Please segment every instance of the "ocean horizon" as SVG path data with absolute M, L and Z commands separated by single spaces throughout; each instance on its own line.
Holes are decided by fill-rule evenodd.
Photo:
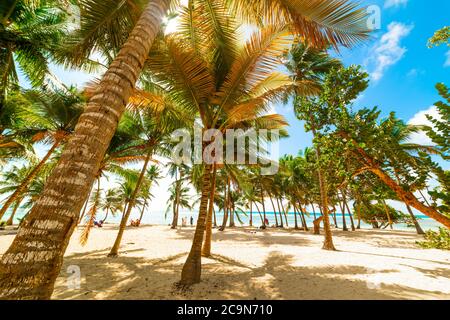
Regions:
M 170 225 L 172 222 L 172 214 L 171 212 L 166 216 L 164 211 L 154 211 L 150 210 L 145 211 L 141 224 L 154 225 Z M 436 221 L 424 215 L 415 215 L 424 231 L 432 230 L 437 232 L 442 225 Z M 248 226 L 250 219 L 250 212 L 242 213 L 235 217 L 235 222 L 236 226 Z M 181 225 L 182 218 L 187 218 L 188 226 L 190 223 L 190 218 L 193 217 L 195 222 L 198 216 L 198 212 L 192 211 L 181 211 L 179 217 L 179 225 Z M 393 226 L 396 230 L 415 231 L 415 227 L 412 225 L 410 226 L 404 223 L 398 223 Z M 121 217 L 121 213 L 114 216 L 109 213 L 107 221 L 108 224 L 116 224 L 120 223 Z M 269 221 L 269 226 L 276 225 L 274 211 L 266 211 L 266 216 Z M 253 225 L 257 227 L 262 225 L 261 219 L 258 212 L 253 212 Z M 288 227 L 293 227 L 295 224 L 294 212 L 287 213 Z M 305 217 L 307 225 L 313 227 L 314 213 L 308 213 Z M 14 220 L 14 224 L 18 224 L 25 214 L 25 210 L 18 211 Z M 128 223 L 132 220 L 140 218 L 140 210 L 133 210 Z M 336 213 L 338 227 L 342 228 L 343 222 L 343 217 L 342 213 Z M 216 218 L 218 226 L 222 224 L 223 216 L 223 212 L 216 212 Z M 105 218 L 106 212 L 99 212 L 96 217 L 97 222 Z M 347 226 L 350 230 L 351 227 L 350 214 L 345 214 Z M 373 229 L 372 225 L 361 222 L 361 228 L 368 229 Z M 6 221 L 12 213 L 10 209 L 4 216 L 2 221 Z M 330 215 L 330 223 L 334 226 L 334 220 Z M 298 225 L 301 226 L 301 221 L 298 215 Z M 316 213 L 316 217 L 320 217 L 320 213 Z M 354 218 L 355 225 L 357 225 L 357 219 Z M 283 223 L 286 225 L 284 218 Z M 277 217 L 279 221 L 279 213 Z

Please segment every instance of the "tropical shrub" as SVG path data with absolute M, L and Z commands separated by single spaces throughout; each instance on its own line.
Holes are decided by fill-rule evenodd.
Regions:
M 430 249 L 434 248 L 437 249 L 450 250 L 450 230 L 445 228 L 441 228 L 440 227 L 439 232 L 433 231 L 428 231 L 425 236 L 425 241 L 419 242 L 417 242 L 417 244 L 426 249 Z

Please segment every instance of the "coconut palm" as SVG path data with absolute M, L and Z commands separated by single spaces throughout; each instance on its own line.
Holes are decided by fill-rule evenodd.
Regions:
M 2 290 L 0 296 L 9 298 L 22 297 L 31 297 L 49 298 L 69 239 L 73 232 L 81 209 L 93 184 L 99 165 L 102 160 L 132 91 L 148 56 L 149 51 L 157 34 L 163 18 L 170 5 L 171 0 L 157 0 L 146 3 L 127 39 L 109 67 L 80 119 L 74 136 L 67 145 L 54 172 L 50 177 L 42 196 L 23 223 L 22 237 L 16 238 L 7 253 L 2 258 L 0 264 L 1 277 L 0 282 Z M 293 23 L 296 31 L 304 38 L 312 40 L 313 44 L 323 45 L 325 43 L 351 45 L 364 39 L 367 35 L 364 18 L 366 14 L 364 10 L 357 10 L 353 3 L 343 0 L 319 0 L 306 2 L 298 0 L 269 2 L 261 0 L 252 5 L 247 1 L 232 1 L 238 11 L 248 17 L 253 17 L 261 21 L 261 17 L 278 17 L 288 23 Z M 28 267 L 16 268 L 14 274 L 7 272 L 9 263 L 5 257 L 22 254 L 28 240 L 27 235 L 32 233 L 37 227 L 29 221 L 44 220 L 49 219 L 60 222 L 50 229 L 40 230 L 40 237 L 46 241 L 51 238 L 51 246 L 55 252 L 44 265 L 33 260 L 20 262 Z M 83 1 L 87 9 L 94 8 L 92 18 L 98 22 L 90 25 L 97 30 L 106 30 L 101 27 L 110 26 L 111 19 L 96 19 L 106 13 L 111 13 L 116 2 L 103 1 Z M 29 268 L 37 271 L 33 273 L 37 280 L 34 286 L 20 287 L 22 277 L 29 277 Z M 49 215 L 47 204 L 54 197 L 58 198 L 61 204 L 53 208 Z M 97 42 L 103 42 L 103 34 L 98 38 L 92 40 L 93 48 Z M 228 102 L 233 97 L 229 96 L 223 101 Z M 26 274 L 17 270 L 28 270 Z M 33 242 L 38 240 L 33 235 Z M 275 9 L 277 14 L 273 15 Z
M 19 83 L 17 65 L 34 88 L 43 85 L 46 77 L 50 74 L 49 67 L 50 59 L 58 49 L 62 39 L 67 32 L 67 15 L 62 9 L 58 8 L 57 1 L 33 1 L 33 5 L 27 1 L 20 0 L 16 1 L 1 1 L 0 10 L 0 111 L 8 92 L 17 87 Z
M 0 220 L 6 211 L 22 194 L 26 189 L 29 184 L 40 171 L 57 149 L 66 142 L 72 133 L 82 111 L 83 98 L 73 89 L 67 92 L 59 91 L 50 92 L 48 91 L 28 91 L 24 93 L 25 98 L 32 104 L 21 109 L 22 116 L 27 122 L 24 129 L 35 132 L 32 138 L 33 142 L 51 146 L 44 156 L 35 166 L 17 187 L 0 209 Z
M 141 211 L 139 219 L 139 224 L 141 223 L 144 213 L 147 208 L 149 204 L 149 201 L 154 197 L 151 193 L 151 189 L 154 184 L 158 185 L 158 179 L 161 179 L 162 177 L 160 169 L 156 166 L 152 165 L 147 171 L 146 175 L 148 183 L 144 185 L 141 189 L 142 196 L 144 201 L 142 205 Z
M 105 217 L 100 221 L 106 222 L 108 218 L 109 214 L 111 214 L 114 216 L 119 212 L 123 212 L 123 205 L 119 190 L 116 188 L 112 189 L 109 189 L 105 192 L 102 203 L 100 205 L 100 209 L 105 212 Z

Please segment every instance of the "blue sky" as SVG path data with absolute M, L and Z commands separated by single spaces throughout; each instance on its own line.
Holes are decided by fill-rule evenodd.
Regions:
M 429 50 L 426 43 L 436 30 L 450 24 L 448 17 L 450 10 L 450 1 L 400 0 L 362 0 L 364 6 L 377 5 L 381 10 L 381 29 L 373 32 L 371 40 L 351 50 L 343 49 L 339 55 L 345 64 L 360 64 L 371 74 L 371 82 L 369 87 L 355 103 L 355 107 L 369 107 L 378 106 L 382 111 L 383 116 L 388 115 L 391 111 L 395 111 L 398 117 L 407 122 L 413 119 L 413 123 L 423 122 L 425 111 L 429 110 L 440 98 L 435 89 L 435 84 L 439 82 L 450 84 L 450 65 L 445 66 L 450 48 L 443 46 Z M 277 106 L 276 110 L 286 116 L 291 124 L 290 134 L 291 138 L 281 143 L 281 153 L 296 153 L 298 149 L 310 144 L 311 136 L 303 132 L 302 127 L 292 114 L 291 107 Z M 418 141 L 424 141 L 424 137 L 418 136 Z

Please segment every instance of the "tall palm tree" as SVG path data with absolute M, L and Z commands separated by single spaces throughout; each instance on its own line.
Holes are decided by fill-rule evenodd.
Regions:
M 291 73 L 299 88 L 302 88 L 305 82 L 311 82 L 319 87 L 323 82 L 324 77 L 328 72 L 334 68 L 338 68 L 342 65 L 340 61 L 332 58 L 322 50 L 317 49 L 303 43 L 297 43 L 290 52 L 290 58 L 286 65 L 288 69 Z M 323 213 L 323 222 L 325 234 L 323 249 L 328 250 L 335 250 L 332 238 L 332 234 L 329 219 L 328 190 L 326 178 L 318 165 L 317 170 L 319 186 L 321 197 L 321 206 Z M 317 136 L 317 125 L 312 114 L 300 114 L 296 111 L 298 117 L 306 119 L 310 129 L 315 139 Z M 316 157 L 316 161 L 320 161 L 321 154 L 321 150 L 319 146 L 315 146 Z M 297 91 L 295 96 L 300 97 Z
M 21 236 L 16 238 L 0 262 L 0 288 L 0 297 L 9 298 L 49 298 L 53 290 L 54 282 L 62 264 L 63 255 L 78 220 L 78 216 L 94 181 L 100 164 L 117 127 L 118 122 L 148 56 L 149 51 L 158 32 L 162 20 L 172 1 L 168 0 L 155 0 L 147 3 L 126 40 L 104 75 L 95 94 L 90 100 L 76 128 L 75 133 L 67 145 L 56 168 L 50 177 L 42 195 L 22 225 Z M 297 0 L 271 2 L 269 7 L 265 0 L 257 1 L 258 6 L 250 5 L 248 1 L 232 1 L 240 13 L 247 13 L 246 17 L 253 17 L 261 21 L 261 17 L 280 17 L 283 22 L 293 23 L 296 31 L 304 38 L 313 40 L 313 44 L 351 45 L 367 38 L 367 32 L 365 25 L 366 12 L 347 0 L 317 0 L 308 2 Z M 25 243 L 43 241 L 54 249 L 43 264 L 37 257 L 20 263 L 23 267 L 16 267 L 14 273 L 9 267 L 15 256 L 31 250 Z M 111 12 L 111 1 L 84 1 L 94 6 L 95 17 Z M 33 286 L 24 286 L 22 279 L 29 279 L 31 269 L 34 276 Z M 41 229 L 31 222 L 49 220 L 59 223 L 45 223 L 46 228 Z M 95 30 L 99 30 L 113 20 L 103 19 L 101 24 L 91 24 Z M 49 215 L 49 204 L 54 203 L 54 198 L 58 199 L 58 205 L 53 206 Z M 202 233 L 201 226 L 196 238 L 201 241 Z M 92 42 L 94 48 L 97 40 L 103 39 L 102 34 Z M 209 179 L 205 174 L 205 184 L 209 184 Z M 39 239 L 36 238 L 36 228 L 39 229 Z M 206 211 L 206 200 L 201 205 Z M 273 15 L 274 9 L 280 14 Z M 199 273 L 194 278 L 198 281 Z
M 119 212 L 123 211 L 123 205 L 122 200 L 120 196 L 120 191 L 116 188 L 114 189 L 108 189 L 105 193 L 102 203 L 100 205 L 100 209 L 105 212 L 105 217 L 101 220 L 105 223 L 107 220 L 110 213 L 114 216 Z
M 73 89 L 67 92 L 59 91 L 52 92 L 46 91 L 29 91 L 24 93 L 25 98 L 29 100 L 31 104 L 29 107 L 22 110 L 23 117 L 27 122 L 26 127 L 31 131 L 35 131 L 32 141 L 50 146 L 43 158 L 42 158 L 17 187 L 0 209 L 0 220 L 10 205 L 16 201 L 26 189 L 29 184 L 40 171 L 58 148 L 65 143 L 73 132 L 77 121 L 82 111 L 82 106 L 83 98 Z
M 248 128 L 250 123 L 253 127 L 274 128 L 285 122 L 283 118 L 277 115 L 259 116 L 267 107 L 267 103 L 289 87 L 290 80 L 279 73 L 272 71 L 276 65 L 276 60 L 286 49 L 289 42 L 288 38 L 289 32 L 284 28 L 271 27 L 255 35 L 241 50 L 235 42 L 229 41 L 228 57 L 232 62 L 228 70 L 222 63 L 220 70 L 217 66 L 216 55 L 212 52 L 208 55 L 197 56 L 195 47 L 187 46 L 183 36 L 176 34 L 166 36 L 164 42 L 159 43 L 151 53 L 151 57 L 148 62 L 149 68 L 155 79 L 171 89 L 171 93 L 180 105 L 184 105 L 194 109 L 198 113 L 204 130 L 215 128 L 223 132 L 230 128 Z M 200 267 L 201 251 L 210 195 L 212 165 L 206 164 L 203 172 L 202 193 L 199 216 L 192 249 L 182 273 L 183 283 L 192 284 L 200 279 Z

